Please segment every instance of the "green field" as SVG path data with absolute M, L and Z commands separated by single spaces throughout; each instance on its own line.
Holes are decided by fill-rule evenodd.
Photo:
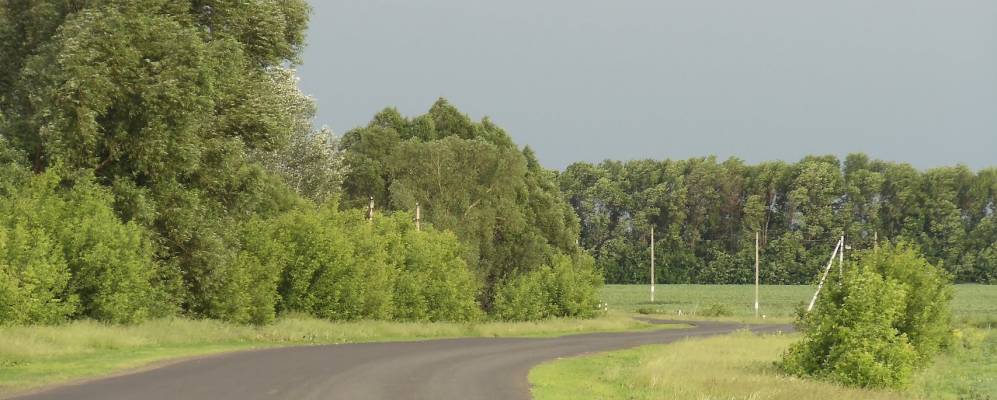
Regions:
M 703 310 L 714 304 L 721 304 L 737 319 L 753 319 L 754 285 L 656 285 L 656 302 L 650 303 L 648 285 L 607 285 L 603 290 L 603 298 L 611 310 L 635 313 L 647 313 L 675 317 L 700 318 Z M 997 324 L 997 286 L 966 284 L 956 286 L 952 307 L 956 322 L 976 325 Z M 809 301 L 815 290 L 815 286 L 803 285 L 761 285 L 759 289 L 760 305 L 760 314 L 771 320 L 783 322 L 791 320 L 797 308 Z
M 997 334 L 993 329 L 997 324 L 997 286 L 957 285 L 952 305 L 957 329 L 956 344 L 938 358 L 932 366 L 920 372 L 909 386 L 901 391 L 876 391 L 847 388 L 837 385 L 785 376 L 772 365 L 789 344 L 798 339 L 799 335 L 758 336 L 746 333 L 701 340 L 690 340 L 668 345 L 658 345 L 554 361 L 535 368 L 530 375 L 534 396 L 537 400 L 552 400 L 582 398 L 619 399 L 839 399 L 852 398 L 875 399 L 997 399 Z M 698 312 L 712 304 L 721 304 L 733 314 L 731 319 L 754 320 L 752 285 L 662 285 L 658 287 L 655 304 L 648 303 L 648 286 L 612 285 L 605 288 L 604 296 L 611 309 L 650 312 L 671 316 L 695 318 Z M 761 312 L 771 317 L 766 320 L 789 320 L 795 308 L 813 293 L 810 286 L 762 286 L 761 291 Z

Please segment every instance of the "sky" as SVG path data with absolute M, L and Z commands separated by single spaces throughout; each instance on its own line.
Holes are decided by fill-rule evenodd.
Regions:
M 855 151 L 924 168 L 961 163 L 974 168 L 997 166 L 997 0 L 684 0 L 315 0 L 302 64 L 298 66 L 301 90 L 315 98 L 318 108 L 315 124 L 329 126 L 338 134 L 368 123 L 375 113 L 391 105 L 410 117 L 426 112 L 437 98 L 444 97 L 475 120 L 486 116 L 507 131 L 518 144 L 532 147 L 545 167 L 561 169 L 575 161 L 686 158 L 703 156 L 736 157 L 752 163 L 769 160 L 795 161 L 809 154 L 845 155 Z

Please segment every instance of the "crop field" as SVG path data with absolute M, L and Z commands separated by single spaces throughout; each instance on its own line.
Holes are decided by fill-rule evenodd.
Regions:
M 656 285 L 655 303 L 649 301 L 649 285 L 606 285 L 603 290 L 603 299 L 611 310 L 682 318 L 727 317 L 738 319 L 754 318 L 754 285 Z M 984 326 L 988 324 L 997 325 L 997 286 L 987 285 L 964 284 L 956 285 L 952 306 L 956 323 Z M 815 287 L 807 285 L 761 285 L 759 289 L 760 305 L 760 314 L 773 321 L 786 322 L 791 320 L 797 308 L 805 305 L 814 293 Z

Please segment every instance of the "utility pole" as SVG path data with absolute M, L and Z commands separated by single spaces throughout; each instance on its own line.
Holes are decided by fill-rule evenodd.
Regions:
M 369 200 L 368 213 L 367 217 L 369 222 L 372 223 L 374 215 L 374 197 L 370 195 Z
M 759 315 L 759 272 L 760 267 L 759 256 L 759 247 L 760 233 L 756 230 L 755 253 L 755 296 L 754 309 L 756 319 Z
M 655 253 L 654 246 L 655 248 L 654 233 L 654 228 L 652 225 L 651 230 L 651 266 L 650 275 L 651 279 L 650 284 L 650 299 L 651 303 L 654 303 L 655 287 Z
M 845 243 L 845 238 L 843 235 L 840 240 L 841 244 L 841 248 L 839 256 L 839 278 L 843 277 L 844 259 L 844 253 L 846 248 Z
M 833 264 L 834 259 L 838 252 L 843 246 L 843 238 L 837 244 L 831 256 L 827 266 L 819 282 L 818 287 L 807 308 L 807 312 L 810 312 L 814 306 L 816 300 L 821 290 L 829 272 Z
M 416 201 L 415 218 L 415 224 L 417 231 L 421 231 L 421 226 L 420 222 L 421 222 L 420 208 L 420 204 Z

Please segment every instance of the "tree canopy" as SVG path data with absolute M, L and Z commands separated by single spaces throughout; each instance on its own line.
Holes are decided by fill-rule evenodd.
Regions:
M 575 163 L 559 176 L 560 186 L 581 220 L 581 245 L 595 256 L 609 283 L 647 282 L 649 228 L 654 227 L 660 264 L 655 278 L 664 283 L 747 283 L 753 280 L 755 231 L 759 233 L 761 246 L 761 280 L 767 284 L 810 283 L 842 234 L 854 249 L 873 248 L 875 239 L 908 241 L 920 247 L 932 263 L 940 264 L 960 282 L 997 282 L 997 260 L 994 256 L 997 197 L 997 169 L 992 168 L 974 172 L 963 166 L 918 170 L 906 164 L 872 160 L 862 154 L 851 154 L 842 162 L 833 156 L 809 156 L 796 163 L 772 162 L 749 165 L 735 158 L 721 162 L 712 157 L 683 160 Z
M 238 238 L 225 228 L 250 215 L 287 210 L 297 201 L 283 183 L 251 157 L 286 150 L 295 139 L 311 130 L 312 102 L 298 91 L 292 66 L 303 44 L 309 9 L 304 0 L 243 2 L 237 1 L 110 0 L 81 2 L 42 0 L 0 2 L 0 131 L 37 174 L 56 166 L 69 171 L 86 170 L 113 192 L 113 207 L 122 218 L 150 228 L 156 233 L 158 259 L 163 261 L 162 277 L 185 308 L 197 312 L 205 310 L 205 278 L 231 258 Z
M 558 256 L 567 256 L 575 267 L 585 269 L 590 265 L 580 259 L 585 257 L 575 243 L 579 228 L 577 217 L 561 196 L 554 172 L 543 169 L 529 148 L 519 149 L 503 130 L 486 119 L 480 122 L 472 121 L 445 100 L 440 99 L 423 115 L 412 118 L 403 117 L 395 109 L 387 109 L 376 115 L 367 126 L 346 133 L 341 142 L 348 171 L 344 181 L 344 207 L 365 207 L 372 196 L 378 210 L 413 210 L 418 203 L 424 218 L 438 228 L 455 231 L 467 247 L 465 257 L 484 284 L 483 303 L 490 307 L 496 286 L 501 282 L 549 266 L 565 262 Z

